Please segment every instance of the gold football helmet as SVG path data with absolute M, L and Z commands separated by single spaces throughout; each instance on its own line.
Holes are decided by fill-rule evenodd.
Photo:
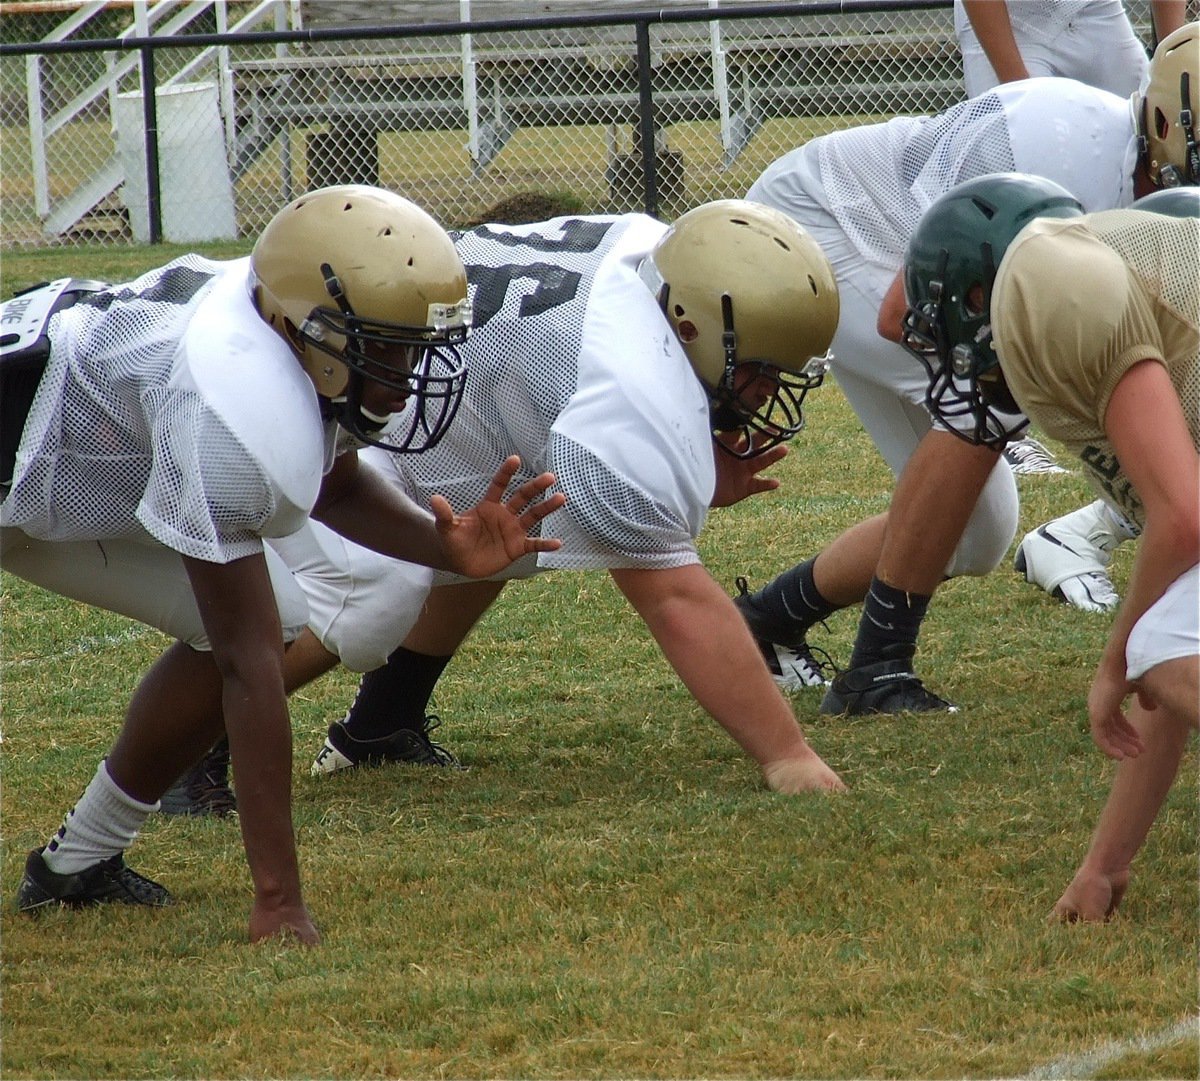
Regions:
M 347 185 L 321 189 L 297 198 L 277 213 L 258 239 L 251 256 L 250 290 L 257 311 L 297 353 L 328 413 L 360 439 L 402 453 L 428 449 L 441 438 L 457 410 L 465 383 L 465 368 L 456 348 L 466 337 L 471 323 L 465 269 L 448 235 L 428 213 L 395 193 L 368 186 Z M 363 380 L 372 380 L 411 394 L 398 425 L 392 427 L 385 442 L 375 436 L 390 420 L 362 409 Z
M 827 352 L 839 320 L 839 297 L 831 264 L 814 240 L 790 217 L 772 208 L 746 200 L 721 200 L 699 206 L 677 219 L 643 262 L 640 274 L 653 291 L 712 403 L 714 430 L 743 432 L 742 451 L 757 454 L 797 434 L 803 426 L 802 400 L 808 391 L 820 385 L 827 369 Z M 773 382 L 774 390 L 758 406 L 738 394 L 748 375 L 737 376 L 738 367 L 755 365 L 751 380 Z M 751 451 L 751 432 L 758 440 Z
M 1134 105 L 1139 131 L 1139 147 L 1150 178 L 1158 187 L 1170 187 L 1200 184 L 1200 158 L 1195 127 L 1200 108 L 1200 21 L 1182 26 L 1162 40 L 1151 59 L 1147 85 Z

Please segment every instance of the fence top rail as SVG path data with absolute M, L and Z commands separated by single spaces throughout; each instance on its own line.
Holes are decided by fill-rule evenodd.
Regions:
M 570 28 L 660 25 L 670 23 L 733 21 L 745 19 L 796 16 L 842 16 L 856 14 L 875 14 L 949 8 L 953 0 L 831 0 L 827 2 L 795 0 L 787 3 L 749 4 L 726 8 L 703 7 L 587 15 L 568 15 L 481 21 L 184 35 L 177 37 L 136 37 L 54 42 L 0 43 L 0 56 L 149 49 L 264 44 L 313 44 L 321 42 L 440 36 Z

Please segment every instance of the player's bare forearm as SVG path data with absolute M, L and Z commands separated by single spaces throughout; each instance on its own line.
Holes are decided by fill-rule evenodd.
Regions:
M 1193 444 L 1180 402 L 1164 366 L 1149 359 L 1128 369 L 1110 395 L 1104 426 L 1123 469 L 1143 503 L 1145 522 L 1124 598 L 1114 622 L 1100 667 L 1113 669 L 1124 663 L 1126 642 L 1134 625 L 1178 577 L 1200 561 L 1200 457 Z M 1145 423 L 1146 418 L 1154 418 L 1154 424 Z
M 784 761 L 814 761 L 820 765 L 818 782 L 805 787 L 835 788 L 842 786 L 808 744 L 788 704 L 772 680 L 759 651 L 734 604 L 700 564 L 664 570 L 612 569 L 613 579 L 641 615 L 664 654 L 698 702 L 763 769 Z
M 516 454 L 500 463 L 485 496 L 476 506 L 459 513 L 441 496 L 433 495 L 430 514 L 426 513 L 369 464 L 358 462 L 355 455 L 344 455 L 327 478 L 312 516 L 355 542 L 391 557 L 481 579 L 498 572 L 527 553 L 556 550 L 561 544 L 557 539 L 531 536 L 530 531 L 545 517 L 564 504 L 566 497 L 561 493 L 544 497 L 554 482 L 553 474 L 545 473 L 509 488 L 521 465 Z
M 1014 36 L 1007 3 L 1002 0 L 964 0 L 964 6 L 976 35 L 1000 82 L 1008 82 L 1028 78 L 1028 71 Z
M 433 516 L 409 499 L 375 469 L 352 453 L 340 456 L 323 483 L 312 517 L 359 544 L 387 555 L 439 569 L 449 569 Z
M 239 818 L 255 896 L 250 925 L 251 939 L 291 932 L 305 943 L 315 943 L 319 937 L 304 909 L 291 815 L 292 745 L 283 674 L 283 643 L 274 594 L 263 557 L 253 556 L 220 566 L 190 559 L 185 561 L 221 681 L 221 701 L 238 796 Z

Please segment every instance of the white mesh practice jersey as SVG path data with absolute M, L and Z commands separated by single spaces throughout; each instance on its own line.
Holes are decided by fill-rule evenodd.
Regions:
M 1077 197 L 1088 212 L 1126 206 L 1133 200 L 1132 176 L 1136 160 L 1135 130 L 1129 103 L 1117 96 L 1069 79 L 1039 78 L 1004 84 L 933 117 L 905 117 L 823 135 L 775 161 L 751 187 L 746 197 L 794 214 L 797 198 L 806 195 L 824 206 L 866 260 L 895 272 L 901 267 L 908 240 L 928 205 L 952 186 L 986 173 L 1018 171 L 1053 179 Z
M 1010 246 L 997 272 L 992 303 L 996 349 L 1009 387 L 1036 425 L 1080 456 L 1091 482 L 1106 500 L 1139 526 L 1145 525 L 1143 506 L 1114 452 L 1103 425 L 1113 390 L 1132 366 L 1146 360 L 1164 365 L 1178 395 L 1195 447 L 1200 448 L 1200 221 L 1123 209 L 1076 219 L 1041 219 L 1028 226 Z
M 315 389 L 287 345 L 258 317 L 247 292 L 248 259 L 219 263 L 190 254 L 128 283 L 84 296 L 50 321 L 51 355 L 26 422 L 11 489 L 0 510 L 0 523 L 48 540 L 150 537 L 186 556 L 224 563 L 262 550 L 260 536 L 284 536 L 303 526 L 332 457 L 336 426 L 322 422 Z
M 1122 19 L 1126 15 L 1122 0 L 1015 0 L 1007 5 L 1010 22 L 1017 40 L 1052 45 L 1070 28 L 1073 22 L 1085 14 L 1091 19 Z M 969 20 L 960 0 L 956 0 L 954 13 L 956 32 L 961 34 L 961 28 Z
M 499 462 L 515 451 L 523 460 L 518 482 L 550 469 L 569 502 L 542 523 L 541 533 L 564 541 L 560 550 L 537 556 L 538 566 L 559 568 L 672 567 L 699 562 L 695 546 L 716 483 L 707 397 L 655 300 L 635 271 L 666 228 L 644 214 L 614 217 L 571 217 L 523 226 L 484 226 L 455 236 L 456 247 L 467 268 L 475 326 L 462 352 L 469 367 L 463 403 L 448 433 L 436 447 L 419 455 L 387 456 L 409 492 L 426 508 L 433 493 L 443 493 L 460 512 L 480 501 Z M 506 574 L 529 573 L 533 560 L 529 557 Z

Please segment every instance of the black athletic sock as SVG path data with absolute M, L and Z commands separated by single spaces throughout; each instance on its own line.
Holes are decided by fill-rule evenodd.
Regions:
M 816 556 L 781 574 L 757 592 L 750 595 L 750 601 L 761 612 L 783 625 L 792 625 L 803 631 L 823 620 L 842 606 L 831 604 L 816 587 L 813 570 Z
M 354 702 L 342 722 L 353 739 L 364 740 L 384 738 L 402 729 L 421 730 L 435 685 L 453 655 L 439 657 L 417 653 L 399 646 L 389 657 L 385 665 L 364 675 Z
M 898 657 L 910 657 L 915 650 L 919 631 L 931 598 L 927 595 L 912 594 L 885 584 L 876 577 L 872 582 L 865 601 L 850 664 L 850 669 Z

